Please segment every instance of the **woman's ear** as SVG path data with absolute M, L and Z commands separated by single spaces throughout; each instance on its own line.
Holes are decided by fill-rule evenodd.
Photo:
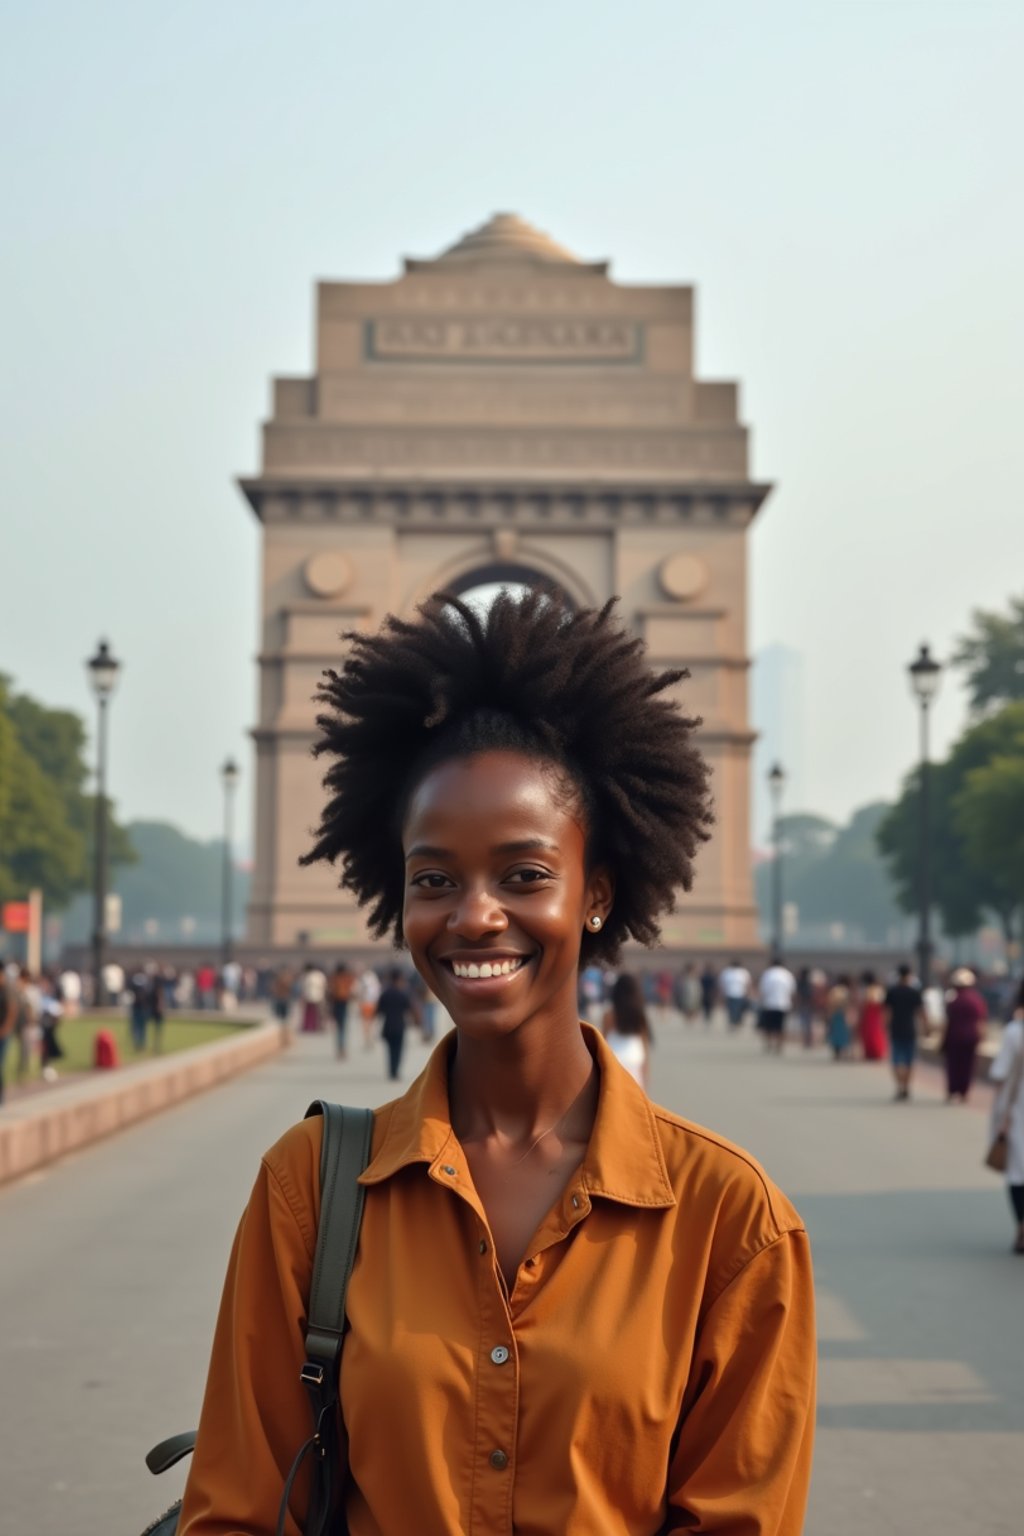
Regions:
M 604 866 L 596 866 L 588 878 L 585 926 L 594 930 L 605 924 L 614 904 L 615 881 L 611 871 Z M 600 922 L 593 922 L 593 918 L 598 918 Z

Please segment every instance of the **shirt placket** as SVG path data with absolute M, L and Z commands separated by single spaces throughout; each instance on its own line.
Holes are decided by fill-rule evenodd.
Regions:
M 590 1210 L 589 1196 L 577 1177 L 560 1202 L 541 1225 L 518 1272 L 510 1297 L 500 1271 L 487 1220 L 458 1144 L 452 1138 L 431 1167 L 431 1176 L 463 1199 L 475 1215 L 477 1235 L 479 1329 L 474 1390 L 470 1513 L 466 1536 L 511 1536 L 513 1529 L 513 1499 L 517 1467 L 518 1414 L 520 1393 L 520 1366 L 514 1319 L 543 1279 L 543 1254 L 567 1236 Z

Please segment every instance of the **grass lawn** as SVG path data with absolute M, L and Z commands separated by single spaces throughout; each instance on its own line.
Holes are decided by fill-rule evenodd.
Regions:
M 93 1064 L 93 1039 L 100 1027 L 110 1030 L 116 1039 L 120 1063 L 124 1066 L 152 1055 L 153 1028 L 149 1026 L 147 1051 L 137 1055 L 132 1048 L 128 1020 L 122 1013 L 62 1021 L 58 1028 L 58 1039 L 66 1054 L 54 1064 L 60 1076 L 90 1070 Z M 173 1015 L 163 1025 L 161 1047 L 164 1055 L 213 1041 L 245 1027 L 192 1015 Z M 28 1080 L 36 1079 L 41 1075 L 37 1041 L 29 1065 Z M 13 1085 L 15 1049 L 8 1049 L 7 1078 Z

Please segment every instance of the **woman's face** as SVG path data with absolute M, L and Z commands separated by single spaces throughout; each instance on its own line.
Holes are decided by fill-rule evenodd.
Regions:
M 576 1016 L 576 981 L 582 932 L 593 914 L 606 918 L 614 891 L 606 871 L 585 868 L 585 833 L 575 801 L 553 768 L 515 752 L 495 751 L 443 763 L 425 776 L 411 797 L 403 832 L 405 863 L 404 933 L 415 967 L 460 1028 L 475 1034 L 509 1033 L 538 1014 Z

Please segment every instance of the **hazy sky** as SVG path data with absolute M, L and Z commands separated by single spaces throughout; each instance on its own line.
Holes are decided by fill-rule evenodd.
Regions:
M 803 653 L 805 807 L 836 815 L 893 792 L 916 751 L 916 724 L 903 669 L 925 637 L 945 656 L 976 606 L 998 607 L 1024 586 L 1022 386 L 1024 235 L 1021 182 L 1024 5 L 1017 3 L 688 3 L 684 0 L 375 1 L 360 6 L 336 0 L 1 4 L 0 127 L 3 143 L 0 669 L 46 702 L 92 712 L 83 662 L 104 633 L 127 664 L 112 715 L 112 788 L 124 816 L 166 818 L 207 837 L 220 828 L 219 764 L 230 751 L 244 763 L 247 820 L 257 641 L 257 527 L 232 478 L 255 470 L 271 374 L 309 371 L 314 279 L 396 276 L 402 254 L 432 255 L 496 210 L 514 209 L 586 259 L 610 257 L 617 280 L 696 283 L 699 374 L 742 381 L 742 414 L 753 430 L 753 475 L 778 483 L 752 534 L 752 649 L 778 642 Z M 940 747 L 962 726 L 963 691 L 947 677 L 935 715 Z

